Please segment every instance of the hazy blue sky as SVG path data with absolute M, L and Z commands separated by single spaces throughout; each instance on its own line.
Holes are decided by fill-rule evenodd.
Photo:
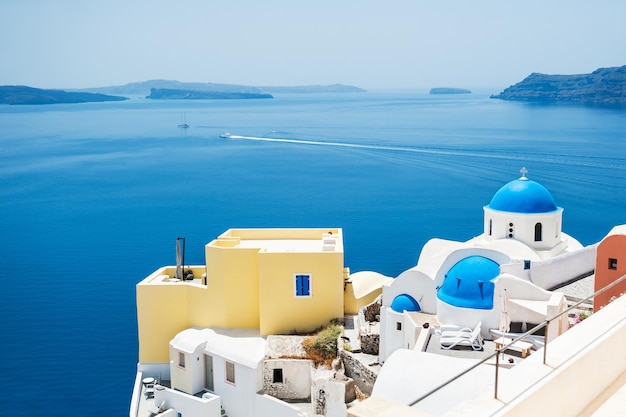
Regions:
M 487 87 L 506 87 L 519 81 L 532 72 L 569 74 L 590 72 L 597 68 L 626 65 L 626 0 L 530 0 L 518 1 L 492 0 L 377 0 L 319 0 L 313 1 L 291 0 L 179 0 L 175 1 L 143 0 L 0 0 L 0 84 L 22 84 L 45 88 L 74 88 L 116 85 L 156 78 L 266 86 L 344 83 L 371 89 L 425 89 L 441 86 L 474 88 Z

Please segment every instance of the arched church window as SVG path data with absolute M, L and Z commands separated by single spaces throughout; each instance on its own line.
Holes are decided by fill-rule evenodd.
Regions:
M 535 233 L 534 240 L 537 241 L 542 241 L 542 224 L 540 223 L 536 223 L 535 226 Z

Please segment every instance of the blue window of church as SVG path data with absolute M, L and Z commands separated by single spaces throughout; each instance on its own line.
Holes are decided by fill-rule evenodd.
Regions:
M 531 261 L 529 260 L 524 260 L 524 270 L 527 270 L 531 268 Z
M 535 235 L 534 240 L 537 241 L 542 241 L 542 224 L 540 223 L 536 223 L 535 228 Z
M 295 292 L 296 296 L 311 296 L 310 285 L 310 275 L 301 274 L 303 275 L 295 275 Z

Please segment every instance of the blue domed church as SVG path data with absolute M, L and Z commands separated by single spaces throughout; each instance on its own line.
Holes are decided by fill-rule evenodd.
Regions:
M 405 271 L 383 287 L 381 314 L 381 336 L 379 358 L 383 361 L 398 348 L 413 348 L 420 321 L 420 313 L 436 314 L 438 323 L 470 328 L 481 322 L 482 335 L 490 339 L 490 330 L 498 327 L 502 309 L 501 299 L 505 290 L 510 303 L 511 322 L 538 323 L 544 320 L 549 310 L 562 309 L 565 305 L 563 295 L 549 290 L 578 277 L 581 271 L 593 271 L 595 253 L 591 247 L 584 248 L 577 240 L 562 232 L 562 208 L 557 205 L 551 193 L 542 185 L 527 178 L 527 169 L 521 168 L 522 176 L 504 185 L 496 192 L 488 205 L 484 206 L 484 234 L 463 242 L 451 241 L 437 238 L 429 240 L 421 251 L 417 265 Z
M 522 242 L 535 250 L 548 256 L 566 242 L 562 240 L 561 231 L 563 209 L 557 206 L 550 192 L 540 184 L 527 178 L 525 169 L 522 169 L 522 177 L 506 184 L 495 193 L 489 205 L 484 207 L 484 238 L 491 241 L 502 239 L 513 239 Z

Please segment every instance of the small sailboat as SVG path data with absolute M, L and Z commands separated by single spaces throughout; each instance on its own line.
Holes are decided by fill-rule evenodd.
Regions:
M 185 113 L 181 113 L 181 120 L 179 124 L 178 125 L 179 128 L 188 128 L 189 126 L 186 121 L 186 115 Z

